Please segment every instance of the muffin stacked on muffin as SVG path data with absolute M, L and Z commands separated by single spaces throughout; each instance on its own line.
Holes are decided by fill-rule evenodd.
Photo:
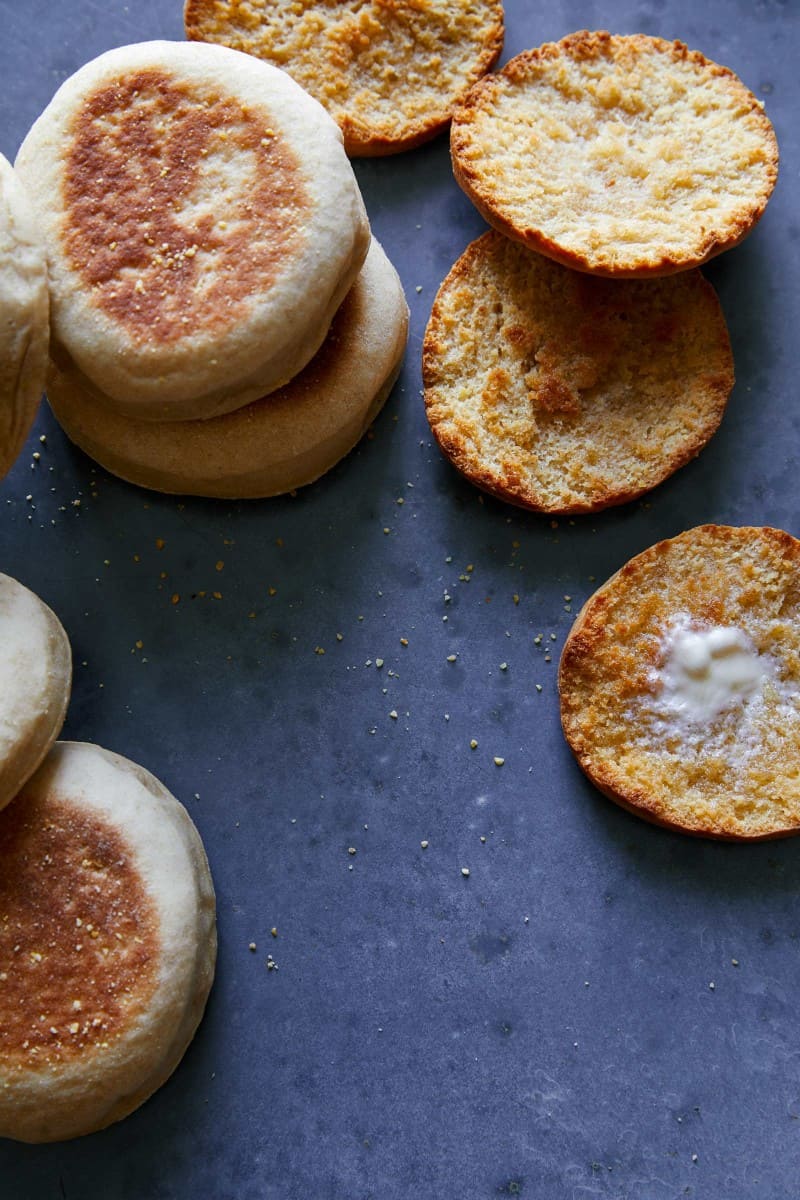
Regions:
M 95 450 L 109 440 L 103 414 L 139 423 L 203 422 L 258 404 L 294 379 L 324 345 L 334 316 L 359 277 L 371 243 L 363 202 L 336 125 L 316 102 L 280 71 L 238 52 L 212 45 L 153 42 L 113 50 L 81 68 L 58 92 L 23 142 L 16 165 L 31 194 L 46 239 L 52 312 L 51 354 L 59 377 L 98 411 L 98 436 L 89 440 Z M 375 366 L 369 396 L 355 396 L 348 417 L 355 434 L 349 445 L 335 444 L 338 457 L 356 441 L 377 394 L 399 365 L 400 351 L 390 365 Z M 401 292 L 386 314 L 393 344 L 404 338 L 405 303 Z M 187 458 L 175 490 L 188 490 L 204 466 Z M 398 293 L 396 275 L 386 264 L 380 290 Z M 56 384 L 65 426 L 72 434 L 69 405 Z M 271 432 L 268 421 L 260 423 L 269 462 Z M 289 487 L 308 482 L 300 466 Z M 334 463 L 314 458 L 316 475 Z
M 774 133 L 761 105 L 733 73 L 680 44 L 640 35 L 625 37 L 582 32 L 521 55 L 474 86 L 454 114 L 450 145 L 456 179 L 497 233 L 473 243 L 442 285 L 425 338 L 423 369 L 428 417 L 444 453 L 476 484 L 522 506 L 548 512 L 590 511 L 634 498 L 698 453 L 717 427 L 733 382 L 733 366 L 721 312 L 712 291 L 697 275 L 697 266 L 741 241 L 760 218 L 776 181 L 778 156 Z
M 214 890 L 201 838 L 183 807 L 150 773 L 126 759 L 90 744 L 58 741 L 72 686 L 69 638 L 55 615 L 40 599 L 14 579 L 0 577 L 0 825 L 0 1136 L 36 1143 L 90 1133 L 132 1112 L 175 1070 L 200 1022 L 214 974 L 216 942 Z

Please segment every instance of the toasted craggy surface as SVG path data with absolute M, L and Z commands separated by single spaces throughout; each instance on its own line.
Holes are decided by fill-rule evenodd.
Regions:
M 800 831 L 800 543 L 785 532 L 769 528 L 740 528 L 710 525 L 692 529 L 671 540 L 660 542 L 630 561 L 589 599 L 578 617 L 564 647 L 559 676 L 562 722 L 566 738 L 585 773 L 608 797 L 645 819 L 696 835 L 737 840 L 782 836 Z M 717 627 L 736 630 L 747 640 L 763 674 L 755 692 L 703 720 L 678 712 L 665 693 L 663 661 L 672 631 L 680 627 L 702 632 Z
M 503 10 L 500 0 L 335 0 L 268 3 L 264 0 L 186 0 L 184 14 L 188 38 L 220 42 L 280 66 L 327 108 L 341 128 L 349 155 L 380 155 L 408 149 L 432 137 L 446 125 L 459 98 L 497 61 L 503 43 Z
M 69 639 L 58 618 L 40 598 L 12 577 L 0 574 L 0 809 L 11 802 L 42 761 L 61 731 L 71 691 L 72 663 Z
M 760 102 L 731 71 L 678 43 L 642 35 L 621 36 L 583 31 L 516 56 L 503 70 L 476 83 L 455 112 L 450 136 L 454 176 L 492 226 L 568 266 L 597 274 L 619 276 L 658 275 L 693 267 L 740 242 L 762 215 L 777 178 L 778 150 L 774 132 Z
M 49 334 L 47 273 L 44 243 L 30 212 L 30 203 L 11 165 L 0 154 L 0 479 L 6 474 L 20 453 L 33 421 L 43 392 Z
M 355 445 L 388 396 L 402 362 L 408 327 L 408 310 L 399 276 L 375 240 L 356 282 L 335 317 L 325 343 L 306 368 L 283 388 L 237 411 L 203 421 L 165 422 L 136 422 L 117 413 L 91 395 L 80 381 L 52 366 L 48 382 L 48 399 L 56 416 L 70 438 L 107 469 L 133 483 L 167 492 L 241 498 L 270 496 L 307 484 L 329 469 Z
M 658 280 L 606 280 L 569 270 L 492 231 L 471 244 L 443 282 L 433 306 L 423 346 L 423 378 L 428 421 L 444 453 L 473 483 L 505 500 L 538 511 L 558 513 L 588 512 L 628 501 L 656 485 L 699 452 L 718 427 L 733 381 L 733 362 L 724 318 L 714 291 L 698 270 Z
M 237 407 L 286 383 L 320 347 L 334 314 L 359 271 L 369 246 L 369 227 L 361 196 L 337 126 L 323 109 L 281 70 L 221 46 L 191 43 L 151 42 L 109 50 L 67 79 L 24 139 L 15 164 L 27 186 L 46 241 L 51 284 L 53 352 L 76 368 L 121 411 L 138 419 L 200 419 Z
M 14 801 L 0 815 L 0 1036 L 0 1135 L 36 1143 L 87 1134 L 127 1115 L 160 1086 L 177 1066 L 200 1020 L 213 976 L 216 947 L 213 887 L 200 838 L 184 809 L 151 774 L 127 760 L 90 744 L 59 742 Z

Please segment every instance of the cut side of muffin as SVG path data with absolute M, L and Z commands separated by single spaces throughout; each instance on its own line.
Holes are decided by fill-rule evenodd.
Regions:
M 424 339 L 423 366 L 426 412 L 443 454 L 474 484 L 504 500 L 539 512 L 586 513 L 628 501 L 652 488 L 700 452 L 719 425 L 734 380 L 732 354 L 723 314 L 713 289 L 697 270 L 658 280 L 606 280 L 571 271 L 492 231 L 471 244 L 449 273 L 437 295 Z
M 454 176 L 488 222 L 507 235 L 568 266 L 592 273 L 620 277 L 667 274 L 699 265 L 741 241 L 761 217 L 777 180 L 778 150 L 774 130 L 759 101 L 734 73 L 681 44 L 639 34 L 626 36 L 584 31 L 516 56 L 499 73 L 486 76 L 472 88 L 454 114 L 450 135 Z
M 497 60 L 503 44 L 503 10 L 501 0 L 409 0 L 381 4 L 380 0 L 329 0 L 325 3 L 254 0 L 186 0 L 184 14 L 188 38 L 222 43 L 283 68 L 328 110 L 343 131 L 346 152 L 352 156 L 376 156 L 407 150 L 433 137 L 448 124 L 455 104 Z
M 785 532 L 766 527 L 731 527 L 708 524 L 659 543 L 632 559 L 586 602 L 564 646 L 559 673 L 562 724 L 567 741 L 586 775 L 606 796 L 645 819 L 689 834 L 731 840 L 754 840 L 800 833 L 800 542 Z

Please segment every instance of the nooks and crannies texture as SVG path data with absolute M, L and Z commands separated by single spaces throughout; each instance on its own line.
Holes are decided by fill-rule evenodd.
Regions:
M 579 270 L 616 277 L 666 274 L 698 265 L 741 241 L 762 215 L 777 179 L 778 149 L 773 128 L 759 101 L 732 72 L 683 45 L 641 35 L 627 36 L 582 32 L 522 54 L 474 86 L 454 114 L 450 143 L 455 177 L 491 225 L 536 250 Z

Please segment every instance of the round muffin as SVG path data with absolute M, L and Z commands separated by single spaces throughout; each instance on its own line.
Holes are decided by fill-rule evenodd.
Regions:
M 284 384 L 306 364 L 322 343 L 332 317 L 356 277 L 369 247 L 369 227 L 362 199 L 338 129 L 324 110 L 282 71 L 225 47 L 193 43 L 152 42 L 110 50 L 66 80 L 24 141 L 15 164 L 29 190 L 46 239 L 51 285 L 53 354 L 83 373 L 88 385 L 135 419 L 197 419 L 231 410 Z
M 72 668 L 70 644 L 66 632 L 57 617 L 41 599 L 13 578 L 0 574 L 0 810 L 7 805 L 37 768 L 60 733 L 70 697 Z
M 399 0 L 388 5 L 380 0 L 329 0 L 325 3 L 254 0 L 186 0 L 184 14 L 188 38 L 220 43 L 259 57 L 285 69 L 299 84 L 324 105 L 342 129 L 346 152 L 352 156 L 384 155 L 409 149 L 433 137 L 448 124 L 454 107 L 476 80 L 494 65 L 502 49 L 504 26 L 501 0 Z
M 214 973 L 216 940 L 213 887 L 200 837 L 185 810 L 151 774 L 122 757 L 85 743 L 58 743 L 20 795 L 0 816 L 0 908 L 4 916 L 0 933 L 0 1136 L 31 1142 L 55 1141 L 94 1132 L 129 1114 L 165 1082 L 180 1061 L 200 1021 Z
M 565 644 L 558 675 L 564 735 L 584 772 L 607 797 L 649 821 L 694 835 L 731 840 L 757 840 L 800 832 L 800 541 L 776 529 L 706 525 L 657 544 L 632 559 L 586 602 Z
M 468 247 L 442 284 L 432 310 L 423 345 L 423 377 L 426 409 L 431 428 L 444 454 L 473 483 L 501 499 L 543 513 L 582 513 L 626 502 L 649 490 L 700 452 L 718 426 L 734 381 L 732 356 L 725 321 L 714 291 L 698 270 L 658 280 L 606 280 L 571 271 L 490 230 Z
M 451 134 L 452 165 L 457 180 L 488 222 L 507 235 L 568 266 L 595 274 L 620 277 L 666 274 L 696 266 L 740 242 L 761 217 L 777 180 L 778 150 L 773 128 L 760 103 L 733 73 L 683 45 L 640 34 L 625 36 L 583 31 L 516 56 L 498 73 L 477 82 L 454 113 Z
M 47 270 L 43 241 L 31 215 L 29 201 L 11 165 L 0 154 L 0 478 L 4 477 L 18 457 L 35 417 L 43 391 L 49 335 Z
M 248 498 L 272 496 L 310 483 L 332 467 L 355 445 L 386 400 L 400 370 L 407 337 L 408 309 L 397 272 L 374 239 L 363 268 L 335 318 L 324 345 L 304 370 L 283 388 L 234 412 L 204 421 L 168 422 L 137 422 L 115 412 L 91 395 L 72 376 L 53 367 L 48 382 L 48 398 L 55 415 L 69 437 L 103 467 L 126 480 L 159 491 L 215 497 Z

